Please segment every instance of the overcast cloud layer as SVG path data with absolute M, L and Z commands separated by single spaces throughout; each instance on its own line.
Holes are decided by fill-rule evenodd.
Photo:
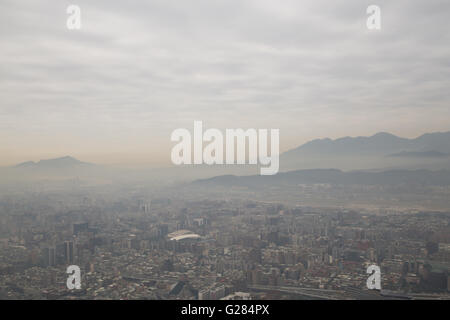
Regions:
M 290 149 L 313 138 L 367 135 L 385 131 L 411 138 L 430 131 L 450 131 L 450 35 L 450 0 L 424 0 L 370 1 L 353 0 L 269 1 L 265 0 L 121 1 L 37 1 L 1 0 L 0 5 L 0 146 L 0 165 L 69 154 L 91 162 L 159 164 L 170 161 L 170 132 L 179 127 L 192 128 L 193 120 L 203 120 L 205 127 L 228 128 L 280 128 L 281 150 Z M 382 11 L 382 30 L 369 32 L 366 27 L 366 9 L 369 4 L 378 4 Z M 81 7 L 82 30 L 69 31 L 66 27 L 66 8 L 71 3 Z

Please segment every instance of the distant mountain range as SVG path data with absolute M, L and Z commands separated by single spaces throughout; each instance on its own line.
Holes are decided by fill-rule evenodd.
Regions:
M 427 168 L 431 169 L 450 168 L 450 132 L 444 132 L 428 133 L 414 139 L 401 138 L 389 133 L 381 132 L 369 137 L 345 137 L 334 140 L 328 138 L 324 139 L 316 139 L 284 153 L 280 156 L 280 164 L 283 170 L 322 168 L 338 168 L 347 170 L 381 168 Z
M 450 186 L 450 170 L 444 170 L 435 171 L 425 170 L 391 170 L 379 172 L 370 172 L 358 171 L 346 172 L 335 169 L 316 169 L 312 170 L 301 170 L 284 172 L 271 176 L 263 176 L 259 175 L 247 176 L 235 176 L 231 175 L 219 176 L 207 179 L 196 180 L 192 184 L 193 186 L 210 187 L 247 187 L 255 189 L 281 187 L 289 187 L 296 186 L 300 184 L 321 184 L 344 185 L 362 185 L 401 186 L 399 185 L 410 186 L 416 185 L 425 186 Z
M 81 161 L 71 156 L 66 156 L 57 158 L 40 160 L 36 162 L 32 161 L 23 162 L 16 165 L 4 167 L 0 167 L 0 185 L 13 185 L 19 183 L 42 181 L 59 180 L 79 178 L 97 180 L 103 177 L 107 173 L 103 166 Z M 115 175 L 117 174 L 112 172 L 110 173 Z
M 401 138 L 389 133 L 381 132 L 369 137 L 345 137 L 333 140 L 328 138 L 313 140 L 280 155 L 280 172 L 313 169 L 326 169 L 333 168 L 345 171 L 366 171 L 374 169 L 378 171 L 397 170 L 416 170 L 420 169 L 435 170 L 450 169 L 450 132 L 444 132 L 428 133 L 414 139 Z M 159 170 L 153 169 L 146 174 L 151 175 L 158 175 L 163 179 L 178 179 L 191 180 L 219 176 L 227 174 L 236 175 L 251 175 L 257 172 L 257 167 L 248 165 L 211 166 L 203 165 L 197 166 L 183 166 Z M 12 167 L 13 170 L 26 173 L 65 174 L 71 175 L 80 173 L 95 174 L 101 170 L 102 174 L 106 169 L 101 166 L 80 161 L 70 156 L 44 160 L 36 162 L 28 161 Z M 120 173 L 125 177 L 131 174 L 139 175 L 136 168 L 133 173 L 128 169 Z M 114 175 L 119 169 L 110 167 L 108 174 Z
M 275 187 L 290 186 L 305 183 L 355 184 L 368 185 L 399 185 L 403 184 L 418 185 L 450 185 L 450 132 L 444 132 L 428 133 L 414 139 L 401 138 L 389 133 L 381 132 L 369 137 L 346 137 L 333 140 L 328 138 L 314 140 L 281 154 L 280 159 L 280 171 L 277 175 L 269 176 L 251 175 L 247 176 L 225 175 L 195 181 L 193 185 L 204 186 L 240 186 L 258 188 L 265 186 Z
M 426 134 L 414 139 L 410 139 L 398 137 L 389 133 L 381 132 L 369 137 L 345 137 L 334 140 L 328 138 L 324 139 L 317 139 L 309 142 L 285 153 L 285 155 L 298 154 L 327 154 L 340 155 L 344 154 L 369 155 L 386 155 L 405 151 L 414 152 L 425 152 L 432 151 L 444 153 L 450 153 L 450 132 L 439 132 Z
M 21 168 L 44 169 L 68 169 L 83 166 L 89 166 L 93 164 L 80 161 L 70 156 L 66 156 L 58 158 L 42 160 L 38 162 L 29 161 L 21 163 L 15 166 L 15 168 Z

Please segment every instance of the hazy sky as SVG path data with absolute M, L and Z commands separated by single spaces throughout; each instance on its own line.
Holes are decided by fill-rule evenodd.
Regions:
M 0 165 L 67 155 L 91 162 L 157 164 L 170 161 L 170 133 L 177 128 L 184 127 L 192 130 L 193 120 L 202 120 L 205 127 L 226 128 L 280 128 L 281 150 L 287 150 L 314 138 L 369 135 L 383 130 L 406 137 L 415 137 L 425 132 L 450 130 L 450 0 L 428 0 L 365 1 L 359 0 L 277 0 L 204 0 L 112 1 L 76 0 L 70 1 L 38 0 L 34 1 L 2 0 L 0 4 Z M 366 7 L 371 4 L 380 5 L 382 14 L 381 31 L 371 31 L 366 28 Z M 67 30 L 68 4 L 80 5 L 82 30 Z

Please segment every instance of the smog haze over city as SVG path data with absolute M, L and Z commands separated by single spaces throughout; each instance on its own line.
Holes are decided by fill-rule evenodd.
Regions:
M 0 300 L 249 300 L 450 300 L 450 34 L 450 2 L 442 0 L 419 1 L 295 0 L 90 1 L 4 0 L 0 4 L 1 61 L 0 94 Z

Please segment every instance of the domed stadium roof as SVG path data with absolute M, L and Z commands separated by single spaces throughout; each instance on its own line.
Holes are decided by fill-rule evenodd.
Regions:
M 171 240 L 180 241 L 180 240 L 189 239 L 196 239 L 201 238 L 201 236 L 192 232 L 193 231 L 187 230 L 179 230 L 168 234 L 168 238 Z

